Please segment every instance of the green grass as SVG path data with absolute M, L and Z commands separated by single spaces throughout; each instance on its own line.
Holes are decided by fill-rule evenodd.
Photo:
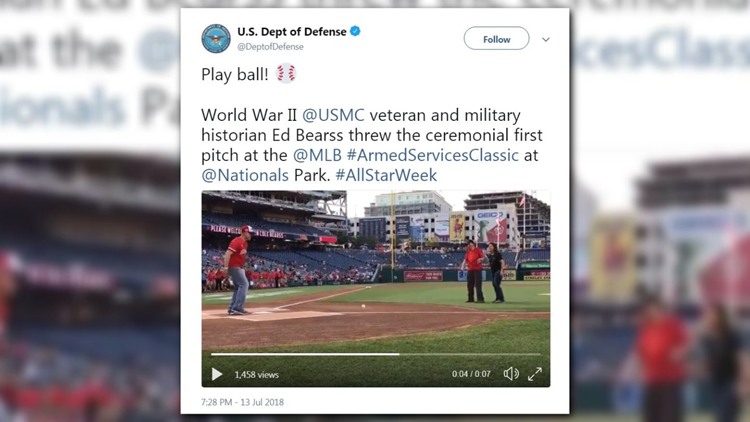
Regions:
M 371 289 L 367 289 L 329 299 L 334 302 L 380 302 L 426 304 L 449 305 L 468 307 L 490 311 L 505 311 L 509 310 L 528 311 L 550 311 L 550 288 L 548 282 L 534 282 L 531 287 L 529 282 L 504 282 L 502 286 L 506 297 L 506 304 L 490 304 L 465 303 L 467 296 L 466 284 L 461 282 L 435 282 L 433 283 L 404 283 L 376 285 Z M 490 282 L 483 282 L 483 289 L 486 301 L 490 302 L 495 299 L 494 291 Z
M 203 385 L 207 387 L 220 387 L 241 386 L 247 387 L 330 386 L 371 386 L 375 387 L 396 386 L 496 386 L 541 387 L 549 386 L 550 345 L 549 340 L 549 319 L 533 320 L 501 320 L 478 326 L 446 332 L 371 340 L 337 342 L 289 347 L 225 350 L 221 352 L 360 353 L 538 353 L 539 356 L 397 356 L 374 357 L 324 356 L 266 357 L 217 357 L 206 350 L 203 354 Z M 453 377 L 453 371 L 491 371 L 487 378 Z M 503 371 L 511 366 L 519 369 L 521 378 L 512 382 L 503 376 Z M 259 379 L 257 373 L 279 373 L 278 379 Z M 211 382 L 211 368 L 215 368 L 225 375 Z M 255 372 L 256 378 L 238 378 L 236 372 Z M 535 376 L 533 383 L 526 379 L 538 367 L 543 367 L 543 372 Z
M 347 341 L 284 347 L 220 350 L 220 352 L 293 353 L 400 353 L 400 356 L 314 356 L 224 357 L 212 356 L 210 351 L 203 351 L 203 384 L 207 387 L 251 386 L 255 387 L 324 386 L 356 387 L 419 386 L 502 386 L 549 387 L 550 323 L 547 319 L 531 320 L 502 319 L 487 324 L 446 332 L 367 340 Z M 379 285 L 323 300 L 334 302 L 372 302 L 450 305 L 475 308 L 487 311 L 550 311 L 549 283 L 505 282 L 503 287 L 507 300 L 506 304 L 466 304 L 466 284 L 462 282 L 436 282 L 432 283 L 400 283 Z M 333 294 L 344 289 L 358 286 L 315 286 L 251 291 L 247 302 L 264 302 L 329 291 Z M 453 371 L 478 371 L 490 371 L 487 377 L 453 377 Z M 204 295 L 204 303 L 226 303 L 230 294 Z M 502 375 L 510 366 L 520 370 L 520 379 L 512 381 Z M 486 301 L 495 299 L 491 284 L 487 281 L 483 284 Z M 210 380 L 213 367 L 225 374 L 214 382 Z M 469 356 L 450 356 L 456 353 L 491 353 L 497 355 Z M 258 373 L 279 373 L 279 378 L 258 378 Z M 544 372 L 535 375 L 533 383 L 526 379 L 541 366 Z M 532 356 L 506 355 L 508 354 L 536 354 Z M 409 355 L 439 353 L 443 355 Z
M 275 289 L 249 290 L 246 303 L 258 303 L 296 297 L 297 296 L 318 293 L 328 291 L 340 290 L 349 286 L 306 286 L 302 287 L 295 287 Z M 227 292 L 213 293 L 202 294 L 202 304 L 227 304 L 232 295 L 231 291 Z

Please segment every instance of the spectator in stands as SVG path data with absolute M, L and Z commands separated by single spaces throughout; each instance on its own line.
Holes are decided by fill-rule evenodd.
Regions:
M 476 303 L 485 303 L 482 288 L 482 275 L 483 261 L 485 256 L 481 249 L 477 248 L 473 240 L 469 240 L 467 244 L 466 254 L 461 267 L 468 269 L 467 280 L 468 299 L 467 304 L 475 301 L 474 292 L 476 288 Z
M 215 273 L 215 280 L 217 288 L 218 289 L 215 290 L 220 291 L 224 290 L 225 285 L 224 282 L 227 276 L 226 271 L 223 269 L 217 269 Z
M 215 270 L 211 270 L 209 269 L 206 278 L 207 276 L 207 286 L 209 291 L 213 291 L 216 290 L 216 274 Z
M 492 274 L 492 282 L 496 297 L 494 303 L 504 303 L 505 299 L 501 285 L 503 272 L 503 264 L 502 255 L 498 249 L 497 245 L 494 243 L 489 243 L 487 251 L 487 257 L 488 257 Z
M 2 345 L 4 337 L 6 333 L 6 327 L 9 311 L 10 303 L 15 291 L 15 282 L 13 278 L 13 272 L 11 266 L 11 256 L 0 250 L 0 345 Z
M 645 385 L 644 402 L 643 409 L 645 422 L 682 422 L 684 418 L 683 413 L 682 388 L 686 375 L 686 359 L 689 348 L 686 330 L 678 317 L 670 313 L 656 297 L 648 297 L 644 303 L 641 316 L 642 320 L 637 339 L 636 350 L 641 364 L 643 381 Z
M 252 278 L 253 272 L 251 268 L 246 268 L 245 271 L 245 275 L 248 282 L 249 289 L 252 289 L 253 285 Z
M 732 326 L 726 309 L 719 304 L 709 307 L 704 316 L 704 331 L 702 343 L 706 358 L 706 367 L 710 381 L 712 395 L 714 416 L 716 422 L 734 422 L 739 420 L 740 406 L 738 383 L 741 372 L 740 355 L 741 343 L 737 333 Z

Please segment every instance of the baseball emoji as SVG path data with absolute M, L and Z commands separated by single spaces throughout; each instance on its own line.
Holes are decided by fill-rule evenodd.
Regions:
M 282 83 L 288 84 L 296 80 L 297 76 L 297 70 L 294 65 L 288 63 L 284 63 L 277 66 L 276 72 L 277 80 Z

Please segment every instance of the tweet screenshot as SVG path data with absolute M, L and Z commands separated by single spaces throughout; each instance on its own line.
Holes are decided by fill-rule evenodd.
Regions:
M 569 132 L 569 9 L 181 9 L 181 409 L 184 414 L 569 414 L 569 346 L 571 146 Z

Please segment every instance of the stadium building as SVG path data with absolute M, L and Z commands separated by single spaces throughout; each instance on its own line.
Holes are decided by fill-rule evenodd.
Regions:
M 530 194 L 519 191 L 511 191 L 509 192 L 499 192 L 472 194 L 464 201 L 466 210 L 475 212 L 483 210 L 504 209 L 514 209 L 516 217 L 514 223 L 516 227 L 509 226 L 509 239 L 514 239 L 513 244 L 527 247 L 538 246 L 543 243 L 549 244 L 550 238 L 550 206 L 535 197 L 533 190 Z M 477 215 L 469 227 L 473 226 L 474 234 L 481 228 L 476 222 Z M 522 200 L 524 201 L 521 207 Z
M 346 234 L 346 216 L 347 212 L 346 191 L 232 191 L 212 192 L 208 191 L 203 194 L 203 212 L 204 222 L 218 224 L 243 221 L 255 229 L 284 233 L 324 236 L 323 243 L 333 243 L 324 237 L 337 233 Z
M 452 207 L 438 192 L 432 191 L 412 191 L 408 192 L 399 192 L 394 194 L 392 199 L 390 194 L 383 194 L 375 196 L 375 202 L 371 203 L 369 207 L 365 207 L 365 217 L 389 217 L 392 213 L 391 204 L 393 200 L 393 211 L 395 215 L 410 215 L 446 213 L 452 211 Z
M 638 183 L 639 222 L 638 233 L 638 276 L 641 285 L 677 303 L 690 304 L 720 300 L 738 306 L 750 306 L 750 274 L 742 263 L 750 259 L 750 213 L 747 206 L 750 189 L 750 159 L 721 159 L 687 163 L 670 163 L 654 165 L 647 176 Z
M 373 237 L 383 242 L 390 241 L 392 231 L 396 231 L 395 226 L 391 227 L 391 214 L 395 215 L 402 231 L 398 236 L 400 240 L 410 239 L 414 241 L 423 243 L 435 236 L 442 236 L 447 240 L 447 216 L 452 210 L 452 206 L 437 191 L 410 191 L 406 192 L 389 193 L 377 195 L 372 203 L 365 209 L 365 218 L 352 218 L 349 223 L 350 233 L 355 236 L 364 236 Z M 440 229 L 445 222 L 445 230 Z M 409 220 L 408 229 L 406 223 L 407 217 Z
M 389 242 L 391 238 L 391 231 L 397 232 L 397 238 L 401 241 L 410 240 L 414 242 L 423 243 L 432 241 L 443 242 L 448 242 L 448 213 L 430 214 L 419 213 L 421 214 L 396 215 L 394 227 L 392 227 L 390 216 L 353 218 L 349 218 L 350 234 L 356 237 L 361 236 L 373 238 L 380 242 Z
M 405 213 L 409 211 L 423 211 L 427 209 L 436 209 L 435 203 L 422 202 L 431 200 L 427 192 L 405 192 L 396 195 L 401 198 L 401 204 L 397 206 L 398 198 L 394 202 L 395 217 L 393 228 L 390 214 L 382 216 L 371 216 L 349 219 L 350 233 L 355 236 L 362 236 L 375 239 L 380 242 L 389 242 L 393 232 L 399 243 L 406 240 L 424 245 L 447 244 L 461 244 L 471 239 L 483 244 L 490 242 L 497 243 L 507 249 L 523 249 L 523 234 L 519 224 L 519 205 L 512 201 L 519 198 L 520 192 L 504 192 L 470 195 L 465 202 L 469 208 L 465 211 L 453 211 L 451 205 L 446 203 L 438 208 L 452 210 L 431 213 L 423 212 Z M 537 209 L 538 219 L 545 221 L 534 226 L 529 225 L 527 248 L 544 248 L 549 242 L 549 205 L 529 195 L 526 205 L 528 215 L 531 209 Z M 390 210 L 391 195 L 379 195 L 368 209 L 381 208 Z M 433 197 L 444 201 L 440 195 L 432 191 Z M 406 201 L 414 201 L 415 204 L 407 204 Z M 409 208 L 416 204 L 416 208 Z

